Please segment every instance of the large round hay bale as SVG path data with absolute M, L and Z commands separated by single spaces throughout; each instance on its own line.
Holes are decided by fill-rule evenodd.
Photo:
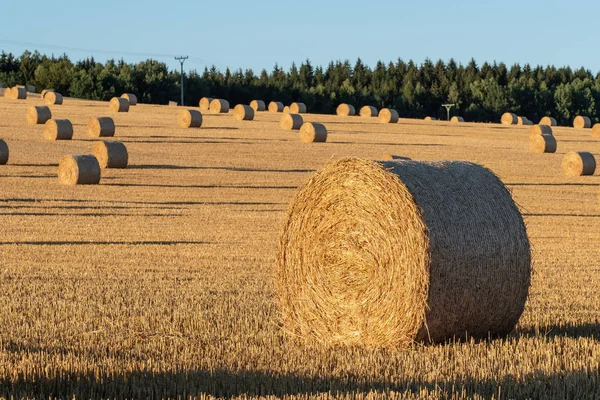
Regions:
M 323 124 L 319 123 L 312 123 L 308 122 L 304 123 L 300 129 L 300 140 L 305 143 L 322 142 L 326 142 L 327 138 L 327 129 Z
M 44 99 L 47 105 L 59 105 L 63 104 L 63 97 L 60 93 L 52 92 L 47 92 L 45 95 Z
M 178 117 L 178 126 L 181 128 L 200 128 L 202 124 L 203 120 L 201 112 L 197 110 L 193 110 L 180 110 Z
M 303 117 L 299 114 L 283 114 L 280 121 L 280 128 L 287 130 L 299 130 L 303 125 Z
M 378 120 L 378 122 L 383 123 L 397 123 L 399 119 L 399 115 L 397 111 L 394 109 L 384 108 L 379 111 Z
M 215 99 L 207 97 L 203 97 L 200 101 L 199 103 L 200 111 L 204 111 L 205 112 L 210 110 L 210 106 L 211 102 Z
M 282 112 L 285 114 L 289 114 L 290 112 L 290 107 L 288 106 L 286 106 L 284 107 Z
M 553 117 L 545 116 L 539 121 L 539 125 L 556 126 L 557 126 L 557 121 Z
M 351 158 L 330 163 L 317 173 L 300 189 L 291 202 L 279 244 L 275 283 L 284 327 L 295 336 L 330 344 L 363 345 L 369 347 L 402 347 L 417 342 L 441 342 L 467 337 L 478 339 L 505 335 L 512 331 L 523 312 L 530 284 L 531 268 L 530 246 L 522 216 L 505 186 L 490 170 L 472 163 L 447 161 L 435 162 L 395 161 L 377 162 Z
M 32 106 L 28 108 L 27 115 L 27 123 L 33 125 L 40 124 L 44 124 L 53 117 L 52 116 L 50 108 L 46 106 Z
M 592 136 L 598 138 L 600 138 L 600 124 L 598 123 L 596 123 L 592 128 Z
M 71 122 L 67 119 L 50 119 L 45 123 L 44 130 L 44 139 L 53 141 L 58 140 L 71 140 L 73 136 L 73 127 Z
M 266 110 L 266 105 L 264 101 L 262 100 L 253 100 L 252 102 L 251 100 L 250 107 L 256 112 L 262 112 Z
M 13 87 L 10 91 L 10 98 L 13 99 L 18 100 L 22 100 L 27 98 L 27 91 L 25 87 L 19 86 L 15 86 L 17 87 Z
M 115 132 L 115 125 L 113 119 L 110 117 L 92 117 L 88 119 L 88 136 L 96 138 L 97 137 L 110 137 L 114 136 Z
M 4 91 L 4 97 L 7 98 L 12 98 L 12 88 L 5 88 Z
M 9 159 L 9 148 L 7 144 L 4 140 L 0 139 L 0 165 L 6 165 Z
M 426 121 L 436 121 L 437 119 L 435 117 L 427 116 L 423 119 Z
M 129 101 L 129 105 L 132 106 L 136 106 L 138 101 L 137 100 L 137 96 L 134 94 L 129 93 L 125 93 L 121 95 L 121 98 L 127 99 Z
M 363 106 L 360 110 L 360 116 L 363 117 L 377 117 L 378 115 L 378 111 L 376 107 L 367 105 L 365 106 Z
M 98 161 L 101 168 L 126 168 L 128 163 L 128 153 L 124 144 L 117 141 L 101 141 L 94 144 L 92 152 Z
M 230 106 L 228 101 L 223 99 L 213 99 L 210 104 L 210 112 L 213 113 L 228 113 L 229 111 Z
M 450 121 L 453 124 L 457 124 L 462 123 L 464 122 L 464 118 L 460 116 L 453 116 Z
M 574 176 L 593 175 L 595 171 L 596 167 L 596 162 L 594 157 L 591 153 L 587 152 L 576 152 L 572 151 L 565 154 L 562 161 L 562 169 L 565 176 Z
M 307 113 L 307 108 L 305 104 L 303 103 L 297 102 L 293 102 L 289 107 L 289 109 L 290 113 L 299 114 Z
M 552 128 L 548 125 L 532 125 L 530 129 L 530 138 L 541 135 L 553 135 L 553 133 Z
M 555 153 L 557 149 L 557 142 L 553 135 L 536 135 L 530 138 L 530 152 L 535 153 Z
M 94 155 L 66 155 L 60 161 L 58 169 L 58 179 L 60 184 L 67 185 L 90 184 L 96 184 L 100 183 L 101 171 L 98 161 Z
M 239 104 L 234 107 L 233 114 L 234 119 L 240 121 L 250 121 L 254 119 L 254 117 L 255 113 L 253 108 L 247 105 Z
M 50 92 L 54 92 L 56 90 L 52 89 L 46 89 L 42 90 L 42 91 L 40 95 L 41 98 L 44 99 L 46 94 Z
M 129 101 L 125 98 L 114 97 L 110 100 L 109 105 L 109 107 L 110 111 L 115 112 L 128 112 L 129 110 Z
M 269 103 L 268 107 L 268 111 L 274 113 L 283 112 L 284 107 L 283 103 L 273 101 Z
M 352 105 L 344 103 L 343 103 L 338 106 L 336 110 L 336 114 L 339 116 L 354 116 L 356 113 L 355 107 Z
M 573 122 L 573 127 L 580 129 L 584 129 L 591 128 L 592 126 L 590 118 L 589 118 L 585 116 L 576 116 Z
M 501 118 L 501 123 L 504 125 L 516 125 L 517 123 L 517 115 L 513 113 L 507 112 L 503 114 Z

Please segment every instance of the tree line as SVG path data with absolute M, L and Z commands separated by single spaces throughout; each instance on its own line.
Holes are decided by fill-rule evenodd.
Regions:
M 333 113 L 339 103 L 348 103 L 358 107 L 365 105 L 395 108 L 402 117 L 421 118 L 429 115 L 442 119 L 447 118 L 443 103 L 455 103 L 451 115 L 462 115 L 467 121 L 498 122 L 502 113 L 508 111 L 527 117 L 535 122 L 547 115 L 556 118 L 560 125 L 568 125 L 576 115 L 587 115 L 596 123 L 600 114 L 600 74 L 595 75 L 583 68 L 573 71 L 570 67 L 536 66 L 515 64 L 510 67 L 503 63 L 485 63 L 480 66 L 473 60 L 463 65 L 452 60 L 432 62 L 429 58 L 419 65 L 411 61 L 379 62 L 372 68 L 363 63 L 359 57 L 353 64 L 349 61 L 332 61 L 326 67 L 314 66 L 307 60 L 286 70 L 275 64 L 272 71 L 263 70 L 257 75 L 251 70 L 218 70 L 214 65 L 200 73 L 195 70 L 184 74 L 184 89 L 186 105 L 197 106 L 201 97 L 215 97 L 227 99 L 232 104 L 247 104 L 254 99 L 281 101 L 286 104 L 296 101 L 304 102 L 311 113 Z M 90 57 L 73 63 L 66 54 L 57 57 L 26 51 L 18 57 L 3 51 L 0 55 L 0 81 L 9 86 L 20 84 L 35 85 L 38 89 L 51 88 L 67 96 L 93 100 L 106 100 L 126 92 L 133 93 L 144 103 L 163 104 L 180 99 L 180 72 L 168 69 L 165 63 L 150 59 L 134 64 L 112 59 L 103 64 Z

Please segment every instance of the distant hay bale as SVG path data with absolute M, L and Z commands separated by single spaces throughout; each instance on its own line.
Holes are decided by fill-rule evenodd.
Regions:
M 41 124 L 45 124 L 49 120 L 52 118 L 52 115 L 49 107 L 45 106 L 32 106 L 28 108 L 27 115 L 27 123 L 31 125 Z
M 352 105 L 344 103 L 343 103 L 338 106 L 336 110 L 336 114 L 339 116 L 354 116 L 356 112 L 355 107 Z
M 397 111 L 394 109 L 384 108 L 379 111 L 378 120 L 378 122 L 383 123 L 397 123 L 399 119 L 399 115 Z
M 53 141 L 60 140 L 71 140 L 73 136 L 73 127 L 71 122 L 67 119 L 50 119 L 45 123 L 44 130 L 44 139 Z
M 462 123 L 464 122 L 464 118 L 460 116 L 453 116 L 450 122 L 453 124 L 457 124 Z
M 255 113 L 254 109 L 247 105 L 239 104 L 234 107 L 233 114 L 234 119 L 240 121 L 250 121 L 254 119 Z
M 52 89 L 46 89 L 42 90 L 42 91 L 40 95 L 41 98 L 44 99 L 46 94 L 50 92 L 54 92 L 56 90 Z
M 137 96 L 133 94 L 129 93 L 125 93 L 121 95 L 121 98 L 127 99 L 129 101 L 129 105 L 132 106 L 136 106 L 138 102 L 137 100 Z
M 90 184 L 97 184 L 100 182 L 101 172 L 100 166 L 95 156 L 91 155 L 66 155 L 60 161 L 58 169 L 58 179 L 60 184 L 67 185 Z
M 202 114 L 197 110 L 193 110 L 180 110 L 178 117 L 178 126 L 181 128 L 200 128 L 202 124 L 203 120 Z
M 4 140 L 0 139 L 0 165 L 5 165 L 8 163 L 9 157 L 9 148 L 7 144 Z
M 427 116 L 423 119 L 426 121 L 436 121 L 437 119 L 433 117 L 429 116 Z
M 4 97 L 9 98 L 13 97 L 12 96 L 12 91 L 11 93 L 12 88 L 5 88 L 4 91 Z
M 522 116 L 518 116 L 517 119 L 517 125 L 520 126 L 533 125 L 533 123 L 526 117 Z
M 589 117 L 583 116 L 576 116 L 573 122 L 573 127 L 579 129 L 587 129 L 592 127 L 591 121 Z
M 530 138 L 541 135 L 553 135 L 553 132 L 551 126 L 547 125 L 532 125 L 530 129 Z
M 100 168 L 126 168 L 128 164 L 128 153 L 127 149 L 123 143 L 116 141 L 101 141 L 94 144 L 92 152 L 98 161 Z
M 251 100 L 250 107 L 256 112 L 262 112 L 266 110 L 266 105 L 264 101 L 262 100 L 253 100 L 252 102 Z
M 284 107 L 283 103 L 273 101 L 269 103 L 268 107 L 268 111 L 271 112 L 276 113 L 283 112 Z
M 417 343 L 436 343 L 465 338 L 483 339 L 506 335 L 513 330 L 524 310 L 531 281 L 531 250 L 523 219 L 509 192 L 501 181 L 488 169 L 468 162 L 450 161 L 427 162 L 401 161 L 379 162 L 350 158 L 330 163 L 311 177 L 292 199 L 280 238 L 276 262 L 275 285 L 283 325 L 294 337 L 334 345 L 397 348 Z
M 504 125 L 516 125 L 518 121 L 518 118 L 516 114 L 508 112 L 507 112 L 502 115 L 501 119 L 501 123 Z
M 99 137 L 111 137 L 115 135 L 115 125 L 113 119 L 110 117 L 92 117 L 88 119 L 88 136 L 96 138 Z
M 299 114 L 283 114 L 280 121 L 280 128 L 287 130 L 299 130 L 303 125 L 303 117 Z
M 600 138 L 600 124 L 598 123 L 596 123 L 592 128 L 592 136 L 598 138 Z
M 557 126 L 557 120 L 552 117 L 546 116 L 542 118 L 539 123 L 541 125 L 553 126 Z
M 573 151 L 565 154 L 562 161 L 562 169 L 565 176 L 574 176 L 593 175 L 595 171 L 596 167 L 596 162 L 594 157 L 591 153 L 587 152 L 573 152 Z
M 32 85 L 27 85 L 26 88 L 27 92 L 30 93 L 36 93 L 36 87 Z
M 210 112 L 213 113 L 228 113 L 229 111 L 230 106 L 228 101 L 223 99 L 213 99 L 210 104 Z
M 555 153 L 557 149 L 557 142 L 553 135 L 549 135 L 544 134 L 542 135 L 536 135 L 530 138 L 530 152 L 535 153 Z
M 125 98 L 114 97 L 110 100 L 109 107 L 110 111 L 115 112 L 128 112 L 129 110 L 129 101 Z
M 290 108 L 289 106 L 285 106 L 283 109 L 283 113 L 285 114 L 289 114 L 290 112 Z
M 10 98 L 12 99 L 19 100 L 23 100 L 27 98 L 27 92 L 25 88 L 21 86 L 17 86 L 10 89 Z
M 305 104 L 303 103 L 297 102 L 293 102 L 289 107 L 289 111 L 290 113 L 299 114 L 307 113 L 307 108 Z
M 45 95 L 44 99 L 47 105 L 59 105 L 63 104 L 63 97 L 60 93 L 52 92 L 47 92 Z
M 170 101 L 168 102 L 168 106 L 174 107 L 172 106 L 178 106 L 178 103 L 174 101 Z
M 381 158 L 381 160 L 387 161 L 400 160 L 409 161 L 412 160 L 408 157 L 401 156 L 390 154 L 384 154 Z
M 319 123 L 312 123 L 308 122 L 304 123 L 300 129 L 300 140 L 305 143 L 320 142 L 326 142 L 327 138 L 327 129 L 323 124 Z
M 360 110 L 360 116 L 363 117 L 377 117 L 378 115 L 378 111 L 376 107 L 367 105 L 365 106 L 363 106 Z
M 199 104 L 200 110 L 205 112 L 210 110 L 210 105 L 214 98 L 204 97 L 200 100 Z

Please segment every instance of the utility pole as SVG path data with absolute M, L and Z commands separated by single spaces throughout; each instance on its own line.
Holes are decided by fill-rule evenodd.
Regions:
M 446 108 L 447 112 L 447 119 L 449 122 L 450 118 L 450 111 L 453 106 L 455 106 L 455 104 L 441 104 Z
M 190 57 L 188 56 L 181 56 L 179 57 L 175 57 L 176 60 L 180 61 L 181 65 L 181 101 L 180 106 L 184 106 L 184 75 L 183 68 L 184 62 Z

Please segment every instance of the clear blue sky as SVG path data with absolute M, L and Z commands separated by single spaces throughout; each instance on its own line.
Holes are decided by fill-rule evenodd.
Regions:
M 132 63 L 149 57 L 143 55 L 190 55 L 184 69 L 202 71 L 204 66 L 214 64 L 219 68 L 251 68 L 258 74 L 263 67 L 270 71 L 276 62 L 287 69 L 294 61 L 298 64 L 308 58 L 315 65 L 325 65 L 331 60 L 355 60 L 358 56 L 371 67 L 379 60 L 412 59 L 420 64 L 427 57 L 433 60 L 453 58 L 465 65 L 473 56 L 480 66 L 484 61 L 502 61 L 510 65 L 514 62 L 547 65 L 585 67 L 595 73 L 600 71 L 600 56 L 594 39 L 600 37 L 600 26 L 593 21 L 600 12 L 600 1 L 509 0 L 489 2 L 484 0 L 424 1 L 381 0 L 375 1 L 304 0 L 300 1 L 249 0 L 176 0 L 170 1 L 148 0 L 54 0 L 3 0 L 0 30 L 0 48 L 18 54 L 27 49 L 58 55 L 66 52 L 73 61 L 92 55 L 100 61 L 115 57 Z M 154 58 L 167 62 L 170 68 L 179 68 L 179 63 L 168 56 Z

